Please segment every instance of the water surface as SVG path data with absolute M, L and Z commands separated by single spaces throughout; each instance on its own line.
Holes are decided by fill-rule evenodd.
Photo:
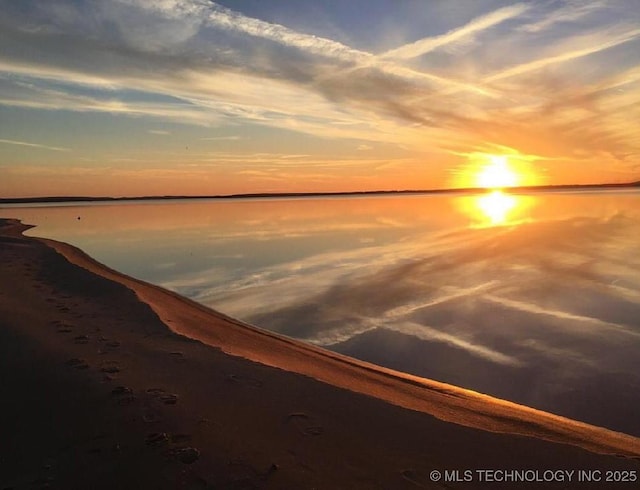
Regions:
M 255 325 L 381 365 L 454 384 L 640 436 L 640 421 L 636 414 L 640 392 L 640 191 L 530 194 L 373 196 L 342 198 L 168 201 L 1 208 L 0 215 L 39 225 L 28 233 L 70 242 L 111 267 L 165 287 Z

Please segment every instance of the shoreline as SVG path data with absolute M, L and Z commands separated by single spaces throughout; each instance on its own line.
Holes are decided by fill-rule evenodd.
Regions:
M 640 190 L 640 181 L 624 183 L 580 184 L 542 185 L 509 187 L 498 189 L 475 187 L 455 188 L 354 191 L 334 192 L 300 192 L 278 193 L 249 193 L 222 195 L 190 195 L 130 196 L 121 197 L 103 196 L 52 196 L 0 198 L 0 204 L 41 204 L 103 202 L 151 201 L 198 200 L 258 199 L 281 199 L 314 198 L 369 197 L 414 195 L 469 194 L 484 193 L 497 190 L 524 194 L 540 192 L 546 192 L 616 190 Z
M 228 354 L 311 377 L 317 380 L 366 395 L 372 396 L 402 407 L 430 414 L 442 420 L 489 431 L 532 436 L 555 442 L 573 444 L 603 454 L 614 454 L 640 457 L 640 438 L 584 423 L 452 385 L 400 372 L 346 356 L 259 328 L 232 318 L 173 292 L 116 271 L 102 264 L 72 245 L 54 240 L 38 238 L 74 264 L 131 289 L 142 302 L 146 303 L 173 332 L 218 348 Z M 628 452 L 623 448 L 628 444 Z
M 350 488 L 373 488 L 370 478 L 383 479 L 393 488 L 435 488 L 426 476 L 429 468 L 459 468 L 477 461 L 478 467 L 527 468 L 563 467 L 624 468 L 640 471 L 640 438 L 585 424 L 457 387 L 382 368 L 247 325 L 166 290 L 111 270 L 72 245 L 47 239 L 26 237 L 21 232 L 30 227 L 5 219 L 0 234 L 3 253 L 7 254 L 3 279 L 14 277 L 17 287 L 3 287 L 0 301 L 6 313 L 5 328 L 20 345 L 35 344 L 34 352 L 47 352 L 60 365 L 74 359 L 88 366 L 63 370 L 65 376 L 91 373 L 89 383 L 98 384 L 98 399 L 131 399 L 132 411 L 160 402 L 164 420 L 175 426 L 191 421 L 189 442 L 197 445 L 198 459 L 187 465 L 179 459 L 197 448 L 176 442 L 158 425 L 139 416 L 125 422 L 135 427 L 127 447 L 140 448 L 140 433 L 155 429 L 161 440 L 149 458 L 170 459 L 170 472 L 158 481 L 175 483 L 188 468 L 189 478 L 212 482 L 252 481 L 250 488 L 294 488 L 329 487 L 350 482 Z M 217 441 L 205 433 L 194 420 L 205 418 L 201 413 L 216 414 Z M 242 454 L 243 477 L 232 476 L 237 469 L 214 461 Z M 94 334 L 75 335 L 73 342 L 60 343 L 89 324 L 101 330 L 97 342 Z M 163 377 L 173 390 L 162 388 L 162 393 L 142 388 Z M 109 407 L 104 416 L 112 427 L 123 425 Z M 107 347 L 111 336 L 127 337 L 116 347 Z M 140 469 L 128 469 L 142 478 L 151 470 L 143 464 Z M 72 322 L 66 318 L 76 310 L 82 311 Z M 105 357 L 118 357 L 104 368 Z M 407 432 L 425 430 L 423 438 Z M 30 264 L 41 271 L 40 275 L 30 272 Z M 264 428 L 255 418 L 269 419 Z M 459 488 L 480 488 L 465 482 Z M 307 455 L 303 465 L 298 459 L 301 452 Z M 352 463 L 337 470 L 347 457 Z M 83 357 L 70 357 L 75 351 L 84 352 Z M 274 423 L 267 414 L 280 414 Z M 29 360 L 13 359 L 16 366 Z M 128 356 L 119 354 L 127 344 Z M 128 308 L 107 308 L 127 303 Z M 23 260 L 31 254 L 39 260 Z M 226 393 L 223 404 L 217 395 Z M 51 332 L 52 322 L 59 334 Z M 401 442 L 398 433 L 407 434 Z

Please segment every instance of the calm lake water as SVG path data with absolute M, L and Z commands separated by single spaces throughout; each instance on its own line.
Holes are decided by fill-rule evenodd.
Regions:
M 165 201 L 64 206 L 0 207 L 0 217 L 15 217 L 39 226 L 28 233 L 70 242 L 111 267 L 172 290 L 252 324 L 384 366 L 453 384 L 640 436 L 640 247 L 640 191 L 527 194 L 429 195 L 296 199 Z

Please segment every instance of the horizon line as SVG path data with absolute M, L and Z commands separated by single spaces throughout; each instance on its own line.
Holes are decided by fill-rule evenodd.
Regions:
M 622 183 L 537 185 L 531 186 L 509 186 L 492 188 L 478 187 L 456 188 L 421 189 L 383 190 L 335 191 L 301 192 L 279 192 L 245 193 L 206 195 L 157 195 L 135 196 L 123 196 L 119 197 L 109 196 L 44 196 L 0 198 L 0 204 L 45 203 L 84 202 L 132 201 L 149 200 L 214 199 L 236 199 L 267 198 L 342 196 L 401 194 L 436 194 L 459 193 L 502 191 L 506 192 L 513 191 L 536 191 L 574 189 L 619 188 L 640 187 L 640 181 Z

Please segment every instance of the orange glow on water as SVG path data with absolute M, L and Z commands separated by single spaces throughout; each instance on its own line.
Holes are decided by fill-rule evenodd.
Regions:
M 500 190 L 493 190 L 485 194 L 470 196 L 463 196 L 458 200 L 459 209 L 471 219 L 471 227 L 476 228 L 480 228 L 517 225 L 527 220 L 530 210 L 537 200 L 534 196 L 516 195 L 507 193 Z
M 489 194 L 477 198 L 477 206 L 479 211 L 481 212 L 491 225 L 498 225 L 503 224 L 508 221 L 509 216 L 512 211 L 518 204 L 518 197 L 506 194 L 500 191 L 494 191 Z

